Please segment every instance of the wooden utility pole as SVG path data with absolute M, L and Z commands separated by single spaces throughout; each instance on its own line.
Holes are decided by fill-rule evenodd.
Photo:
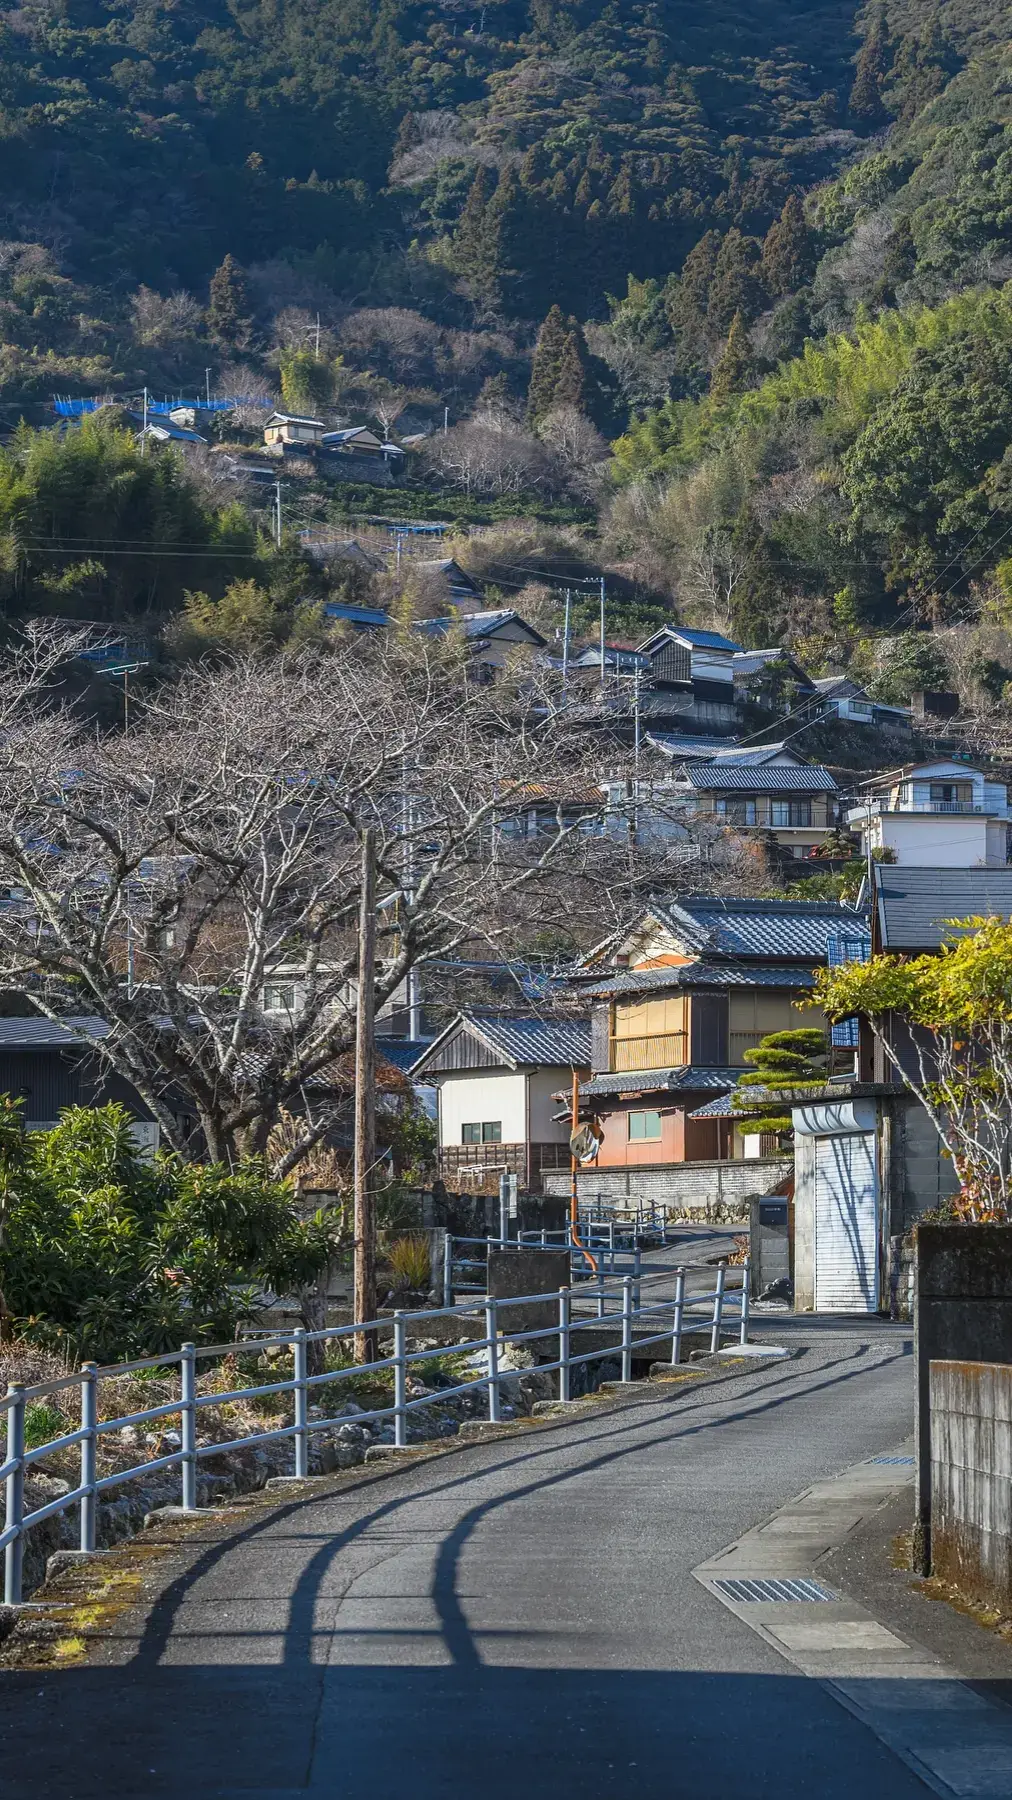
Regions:
M 375 1104 L 375 1014 L 376 872 L 374 831 L 367 827 L 362 836 L 362 861 L 358 948 L 358 980 L 355 1065 L 354 1162 L 354 1320 L 365 1322 L 376 1317 L 374 1180 L 376 1152 Z M 355 1362 L 365 1363 L 377 1360 L 378 1342 L 375 1330 L 357 1332 L 354 1337 Z

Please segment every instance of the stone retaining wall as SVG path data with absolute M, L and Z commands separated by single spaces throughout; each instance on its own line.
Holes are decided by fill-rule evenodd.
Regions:
M 583 1205 L 601 1201 L 606 1208 L 656 1204 L 665 1208 L 669 1217 L 720 1222 L 746 1222 L 750 1199 L 767 1194 L 793 1170 L 791 1157 L 715 1162 L 697 1162 L 637 1168 L 587 1168 L 577 1172 L 579 1199 Z M 545 1195 L 561 1195 L 569 1192 L 570 1174 L 546 1172 L 544 1178 Z

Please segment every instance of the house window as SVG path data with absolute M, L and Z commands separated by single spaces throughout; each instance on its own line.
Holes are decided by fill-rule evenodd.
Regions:
M 968 803 L 972 796 L 972 789 L 968 784 L 962 783 L 932 781 L 929 785 L 931 806 L 953 806 Z
M 661 1115 L 659 1111 L 636 1111 L 628 1114 L 630 1141 L 656 1141 L 661 1139 L 662 1133 Z
M 263 987 L 263 1008 L 264 1012 L 281 1011 L 291 1013 L 295 1010 L 295 983 L 269 983 Z
M 475 1145 L 485 1143 L 500 1143 L 502 1139 L 502 1130 L 501 1121 L 463 1123 L 461 1129 L 461 1143 L 467 1145 Z
M 772 824 L 774 828 L 796 826 L 811 827 L 811 801 L 796 801 L 774 800 L 772 804 Z
M 750 797 L 738 800 L 717 799 L 715 806 L 716 813 L 734 825 L 756 826 L 759 822 L 756 797 Z

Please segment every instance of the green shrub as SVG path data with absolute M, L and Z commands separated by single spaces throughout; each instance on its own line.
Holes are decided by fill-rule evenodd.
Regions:
M 121 1106 L 67 1109 L 53 1131 L 25 1133 L 18 1103 L 0 1096 L 0 1185 L 5 1191 L 5 1224 L 0 1256 L 0 1289 L 21 1336 L 78 1357 L 106 1362 L 164 1351 L 187 1339 L 210 1341 L 233 1337 L 239 1321 L 255 1312 L 264 1289 L 287 1294 L 310 1284 L 334 1252 L 333 1227 L 321 1214 L 306 1223 L 297 1218 L 289 1186 L 269 1180 L 261 1164 L 249 1163 L 231 1171 L 219 1165 L 184 1165 L 173 1157 L 143 1158 L 132 1139 L 130 1117 Z
M 431 1277 L 429 1240 L 420 1234 L 396 1239 L 391 1243 L 388 1254 L 394 1277 L 394 1287 L 412 1290 L 428 1289 Z
M 75 1428 L 57 1407 L 46 1399 L 29 1404 L 25 1410 L 25 1447 L 30 1450 L 43 1445 Z

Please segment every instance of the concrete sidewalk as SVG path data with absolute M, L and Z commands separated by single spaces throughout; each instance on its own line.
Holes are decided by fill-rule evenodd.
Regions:
M 830 1577 L 862 1568 L 861 1546 L 880 1545 L 880 1515 L 909 1526 L 913 1508 L 913 1443 L 859 1464 L 832 1480 L 818 1483 L 693 1572 L 709 1592 L 809 1678 L 814 1678 L 944 1800 L 997 1800 L 1012 1793 L 1012 1710 L 1005 1702 L 1012 1670 L 1012 1653 L 991 1641 L 990 1670 L 1002 1669 L 999 1682 L 967 1684 L 961 1663 L 950 1661 L 904 1626 L 879 1618 L 882 1576 L 861 1582 L 868 1605 Z M 956 1632 L 942 1631 L 952 1645 Z

